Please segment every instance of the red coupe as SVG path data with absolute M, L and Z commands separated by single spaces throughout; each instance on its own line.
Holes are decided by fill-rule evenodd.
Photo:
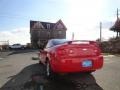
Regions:
M 47 76 L 49 76 L 53 73 L 67 73 L 84 72 L 92 72 L 98 69 L 102 68 L 103 64 L 103 56 L 101 55 L 101 51 L 99 47 L 95 41 L 79 40 L 70 41 L 63 39 L 52 39 L 48 41 L 47 45 L 44 50 L 40 51 L 39 58 L 40 58 L 40 62 L 46 65 L 47 66 L 46 70 L 47 74 Z

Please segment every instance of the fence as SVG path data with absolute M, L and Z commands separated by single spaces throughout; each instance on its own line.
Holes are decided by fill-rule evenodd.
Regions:
M 0 49 L 1 51 L 7 49 L 8 49 L 9 45 L 9 41 L 0 41 Z

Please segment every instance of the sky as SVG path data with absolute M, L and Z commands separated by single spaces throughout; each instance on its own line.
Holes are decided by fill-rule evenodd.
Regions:
M 71 39 L 72 37 L 72 33 L 74 33 L 75 39 L 86 40 L 95 40 L 99 38 L 99 23 L 102 22 L 102 38 L 105 40 L 115 36 L 117 34 L 109 30 L 109 29 L 114 23 L 116 19 L 116 11 L 118 7 L 120 10 L 120 0 L 0 0 L 0 43 L 3 41 L 9 41 L 10 44 L 18 43 L 25 44 L 30 42 L 30 20 L 44 21 L 49 22 L 56 22 L 60 19 L 62 19 L 63 23 L 66 25 L 67 29 L 67 39 Z

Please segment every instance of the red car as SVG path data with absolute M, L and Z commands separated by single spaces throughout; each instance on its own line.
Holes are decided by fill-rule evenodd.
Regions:
M 52 39 L 48 41 L 47 45 L 43 51 L 40 51 L 40 62 L 46 65 L 47 66 L 46 70 L 47 72 L 47 76 L 49 76 L 53 73 L 66 73 L 83 72 L 92 72 L 98 69 L 102 68 L 103 64 L 103 56 L 101 55 L 101 51 L 99 47 L 95 41 L 77 40 L 72 41 L 68 41 L 64 39 Z

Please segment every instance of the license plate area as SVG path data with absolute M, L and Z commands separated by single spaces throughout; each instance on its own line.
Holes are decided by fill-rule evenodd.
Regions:
M 92 61 L 90 60 L 84 60 L 82 63 L 82 67 L 92 67 Z

